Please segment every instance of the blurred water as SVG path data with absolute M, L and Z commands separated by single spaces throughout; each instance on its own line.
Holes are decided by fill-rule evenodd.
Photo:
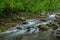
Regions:
M 33 34 L 39 32 L 39 28 L 36 27 L 43 24 L 45 25 L 49 23 L 49 22 L 53 22 L 55 19 L 56 14 L 52 14 L 47 17 L 47 21 L 43 22 L 40 23 L 35 20 L 37 19 L 30 19 L 26 20 L 27 22 L 27 24 L 23 24 L 23 25 L 18 24 L 10 30 L 8 30 L 4 32 L 0 33 L 0 35 L 7 35 L 2 39 L 5 40 L 15 40 L 16 37 L 20 35 L 21 36 L 29 34 Z M 30 27 L 30 31 L 27 31 L 26 27 Z M 21 27 L 23 29 L 16 29 L 17 27 Z M 46 36 L 48 36 L 47 34 Z

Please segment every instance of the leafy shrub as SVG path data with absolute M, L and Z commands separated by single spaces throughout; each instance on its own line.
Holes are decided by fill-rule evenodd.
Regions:
M 35 12 L 43 11 L 41 12 L 48 11 L 52 11 L 60 8 L 60 0 L 0 0 L 0 16 L 7 16 L 5 15 L 10 16 L 8 15 L 12 16 L 12 14 L 17 12 L 20 11 Z
M 5 2 L 4 4 L 3 0 L 0 0 L 0 16 L 4 16 L 3 12 L 2 14 L 4 7 L 5 9 Z

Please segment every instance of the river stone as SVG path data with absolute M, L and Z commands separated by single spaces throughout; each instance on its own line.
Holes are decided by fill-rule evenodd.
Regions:
M 37 26 L 39 29 L 39 31 L 43 30 L 41 31 L 46 31 L 50 28 L 49 27 L 44 25 L 41 25 Z
M 23 36 L 22 40 L 55 40 L 54 36 L 53 36 L 49 33 L 45 31 L 43 32 L 38 32 L 37 34 L 33 35 Z
M 57 38 L 60 38 L 60 30 L 57 30 Z

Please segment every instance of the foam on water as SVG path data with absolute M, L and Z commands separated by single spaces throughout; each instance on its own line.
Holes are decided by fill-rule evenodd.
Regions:
M 51 14 L 53 15 L 48 15 L 50 16 L 46 18 L 51 19 L 46 21 L 47 22 L 42 22 L 40 23 L 36 22 L 36 19 L 29 19 L 25 21 L 29 22 L 27 24 L 23 24 L 23 25 L 18 24 L 14 27 L 12 29 L 14 30 L 8 30 L 4 32 L 0 33 L 1 34 L 10 34 L 4 37 L 6 40 L 8 38 L 8 40 L 9 40 L 9 38 L 12 39 L 13 37 L 17 37 L 18 35 L 22 35 L 30 33 L 29 34 L 37 33 L 39 30 L 40 29 L 36 27 L 43 24 L 47 25 L 45 24 L 49 24 L 48 23 L 53 21 L 53 19 L 55 19 L 56 14 Z M 29 32 L 24 28 L 26 27 L 31 27 Z M 22 29 L 15 29 L 18 27 L 22 27 Z M 33 26 L 35 27 L 37 28 L 33 28 Z

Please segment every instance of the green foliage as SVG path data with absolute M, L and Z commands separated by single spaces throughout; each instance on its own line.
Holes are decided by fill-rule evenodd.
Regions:
M 60 0 L 0 0 L 0 17 L 2 15 L 2 16 L 4 15 L 5 17 L 6 13 L 10 14 L 10 13 L 13 13 L 13 11 L 16 11 L 18 10 L 21 11 L 24 10 L 28 12 L 39 12 L 40 11 L 44 12 L 44 11 L 52 11 L 60 8 Z M 5 11 L 8 11 L 5 13 Z M 9 9 L 7 10 L 7 9 Z M 4 11 L 4 10 L 6 10 Z M 8 12 L 9 11 L 9 12 Z M 4 13 L 3 13 L 4 12 Z
M 4 14 L 2 14 L 3 10 L 5 7 L 5 2 L 4 4 L 3 0 L 0 0 L 0 17 L 1 15 L 4 16 Z
M 24 9 L 24 6 L 22 0 L 11 0 L 10 5 L 8 5 L 12 8 L 11 9 L 15 10 L 19 9 L 20 10 Z
M 35 1 L 37 0 L 32 0 L 28 3 L 27 8 L 27 10 L 33 12 L 41 10 L 40 9 L 40 0 Z
M 50 3 L 49 10 L 55 10 L 60 8 L 60 0 L 50 0 Z

